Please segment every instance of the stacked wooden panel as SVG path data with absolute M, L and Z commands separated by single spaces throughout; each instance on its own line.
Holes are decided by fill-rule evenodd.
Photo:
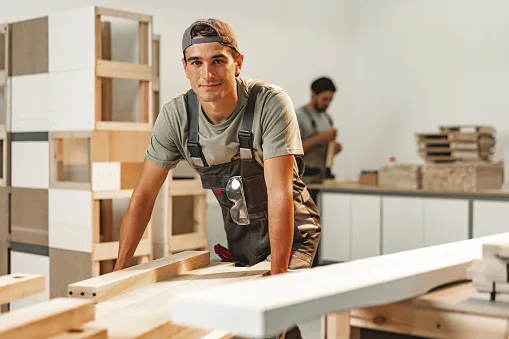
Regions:
M 51 286 L 41 300 L 66 295 L 67 284 L 111 271 L 118 251 L 118 227 L 139 174 L 153 124 L 151 87 L 152 79 L 151 52 L 152 16 L 91 6 L 52 14 L 48 16 L 10 24 L 11 39 L 10 98 L 10 122 L 12 129 L 12 180 L 11 204 L 12 240 L 11 272 L 41 273 L 47 276 Z M 149 224 L 135 256 L 143 261 L 152 259 L 151 228 Z M 112 47 L 119 38 L 130 39 L 125 46 L 135 48 L 133 56 L 123 50 L 117 55 Z
M 460 161 L 464 162 L 469 161 L 481 161 L 488 162 L 492 160 L 495 144 L 495 129 L 490 126 L 464 125 L 456 126 L 439 126 L 439 133 L 427 133 L 417 134 L 419 155 L 427 162 L 451 162 Z
M 499 243 L 487 243 L 483 244 L 482 258 L 477 259 L 472 261 L 471 265 L 467 268 L 467 277 L 472 280 L 472 297 L 478 299 L 496 302 L 509 303 L 509 243 L 505 242 Z

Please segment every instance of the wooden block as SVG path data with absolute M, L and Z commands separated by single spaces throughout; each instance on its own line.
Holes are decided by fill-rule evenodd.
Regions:
M 108 333 L 105 328 L 95 327 L 85 325 L 82 328 L 72 329 L 65 332 L 48 338 L 49 339 L 108 339 Z
M 95 65 L 95 9 L 92 5 L 87 7 L 63 11 L 49 15 L 48 27 L 49 35 L 49 72 L 57 72 L 79 70 L 87 69 L 93 72 Z M 74 105 L 70 107 L 79 108 Z
M 11 78 L 11 127 L 13 132 L 34 132 L 47 131 L 49 127 L 49 121 L 50 117 L 49 108 L 49 76 L 46 72 L 41 74 L 37 74 L 22 76 L 15 76 Z
M 310 269 L 305 271 L 267 277 L 267 278 L 229 284 L 225 286 L 190 292 L 180 293 L 171 300 L 171 310 L 173 324 L 205 328 L 220 328 L 239 335 L 259 336 L 274 335 L 289 326 L 325 315 L 362 307 L 368 307 L 391 303 L 415 297 L 427 293 L 430 289 L 448 283 L 465 279 L 467 268 L 473 259 L 479 259 L 482 255 L 482 244 L 493 241 L 509 241 L 509 232 L 494 236 L 474 239 L 423 248 Z M 294 290 L 287 287 L 301 285 L 313 285 L 313 289 L 299 289 L 298 296 Z M 254 290 L 265 291 L 261 294 L 245 293 Z M 221 314 L 221 317 L 210 317 L 212 313 Z
M 141 171 L 142 163 L 132 163 L 110 162 L 96 162 L 92 164 L 92 189 L 94 192 L 103 191 L 113 191 L 134 189 L 139 177 Z
M 115 296 L 151 283 L 168 279 L 176 275 L 182 274 L 190 270 L 210 264 L 210 255 L 208 251 L 199 252 L 194 251 L 180 253 L 166 258 L 162 258 L 148 263 L 139 265 L 93 278 L 69 285 L 68 290 L 70 296 L 88 298 L 100 303 Z
M 45 277 L 45 287 L 42 293 L 30 296 L 26 299 L 37 302 L 41 302 L 49 300 L 50 263 L 48 256 L 20 252 L 13 250 L 11 250 L 10 274 L 37 274 Z M 20 300 L 10 304 L 15 308 L 17 303 L 23 302 Z
M 12 153 L 11 157 L 12 165 L 12 173 L 11 183 L 12 187 L 36 188 L 45 189 L 49 188 L 49 145 L 47 141 L 13 141 L 11 144 Z
M 0 338 L 4 339 L 15 338 L 46 338 L 74 328 L 78 328 L 83 324 L 93 320 L 95 315 L 95 311 L 93 303 L 89 301 L 72 298 L 57 298 L 46 302 L 31 306 L 24 309 L 8 313 L 0 317 Z M 47 325 L 51 322 L 51 326 Z
M 106 60 L 97 60 L 96 70 L 96 74 L 98 77 L 127 79 L 145 81 L 152 81 L 152 69 L 150 65 L 143 64 L 139 64 Z
M 93 130 L 95 127 L 95 78 L 93 68 L 91 69 L 58 72 L 49 74 L 49 122 L 49 131 L 72 131 Z
M 48 189 L 19 188 L 13 187 L 11 195 L 11 223 L 12 241 L 37 245 L 48 246 Z
M 65 297 L 67 296 L 67 285 L 90 278 L 92 277 L 92 257 L 91 253 L 88 253 L 55 248 L 50 248 L 50 298 Z
M 378 173 L 379 186 L 383 187 L 399 189 L 414 189 L 412 190 L 420 189 L 422 185 L 421 165 L 407 164 L 391 164 L 393 165 L 388 165 L 381 168 Z
M 43 17 L 14 23 L 10 25 L 11 35 L 11 71 L 10 75 L 14 76 L 31 74 L 44 73 L 48 73 L 48 17 Z
M 30 274 L 11 274 L 0 276 L 0 305 L 9 303 L 14 300 L 21 299 L 44 292 L 46 284 L 45 281 L 46 277 L 44 275 Z
M 64 189 L 55 189 L 51 188 L 48 195 L 49 217 L 49 247 L 89 253 L 92 253 L 92 231 L 93 227 L 92 202 L 92 192 L 88 191 Z

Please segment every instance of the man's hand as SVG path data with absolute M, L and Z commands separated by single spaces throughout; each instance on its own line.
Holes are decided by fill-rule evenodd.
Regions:
M 320 133 L 321 136 L 324 143 L 327 142 L 335 140 L 335 139 L 337 135 L 337 129 L 335 128 L 331 128 Z
M 271 275 L 286 273 L 288 269 L 294 234 L 294 224 L 293 187 L 293 175 L 294 155 L 287 155 L 264 160 L 264 174 L 267 188 L 268 198 L 269 232 L 271 251 Z
M 303 147 L 304 152 L 306 153 L 310 151 L 316 147 L 320 145 L 326 144 L 336 139 L 337 133 L 337 129 L 335 128 L 331 128 L 315 135 L 302 141 Z
M 334 148 L 334 154 L 337 154 L 342 151 L 342 147 L 341 143 L 337 142 L 336 141 Z
M 159 191 L 167 176 L 168 170 L 163 169 L 149 160 L 145 159 L 141 171 L 140 176 L 134 190 L 127 210 L 121 224 L 120 233 L 118 257 L 113 271 L 120 270 L 129 267 L 135 252 L 152 214 L 154 204 Z

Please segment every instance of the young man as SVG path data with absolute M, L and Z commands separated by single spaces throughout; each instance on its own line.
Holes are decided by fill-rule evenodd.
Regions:
M 333 177 L 331 173 L 331 169 L 326 167 L 326 161 L 329 142 L 336 139 L 337 130 L 334 128 L 331 116 L 326 112 L 335 95 L 336 88 L 332 80 L 326 77 L 322 77 L 313 81 L 311 85 L 311 98 L 310 102 L 296 110 L 300 130 L 302 139 L 304 152 L 305 172 L 302 179 L 308 184 L 322 182 L 324 178 Z M 342 147 L 340 143 L 335 142 L 334 155 L 340 152 Z
M 192 89 L 174 98 L 163 106 L 155 124 L 140 176 L 121 226 L 119 254 L 115 269 L 123 269 L 129 265 L 151 215 L 155 199 L 169 171 L 183 158 L 200 174 L 203 187 L 212 190 L 221 207 L 229 251 L 238 265 L 252 265 L 271 258 L 271 274 L 280 274 L 295 269 L 311 268 L 320 236 L 320 219 L 317 208 L 301 178 L 303 170 L 301 156 L 303 152 L 297 120 L 291 100 L 285 91 L 273 85 L 265 85 L 239 76 L 244 57 L 239 51 L 237 40 L 229 25 L 215 18 L 195 22 L 185 31 L 182 41 L 183 67 Z M 285 338 L 300 338 L 299 330 L 292 329 Z

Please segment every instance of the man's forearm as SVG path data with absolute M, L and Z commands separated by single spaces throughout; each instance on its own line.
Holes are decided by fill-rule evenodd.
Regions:
M 269 222 L 269 233 L 271 248 L 271 273 L 275 274 L 287 272 L 289 263 L 294 233 L 294 212 L 292 191 L 290 184 L 290 189 L 285 191 L 277 192 L 269 192 L 268 204 Z
M 117 262 L 115 266 L 115 270 L 125 268 L 129 266 L 149 221 L 153 210 L 154 202 L 149 199 L 144 199 L 141 197 L 133 197 L 130 203 L 122 222 L 120 230 L 119 246 L 119 250 Z
M 316 134 L 318 135 L 313 136 L 302 141 L 303 149 L 304 153 L 311 151 L 313 149 L 319 145 L 327 142 L 328 141 L 324 140 L 321 134 Z

